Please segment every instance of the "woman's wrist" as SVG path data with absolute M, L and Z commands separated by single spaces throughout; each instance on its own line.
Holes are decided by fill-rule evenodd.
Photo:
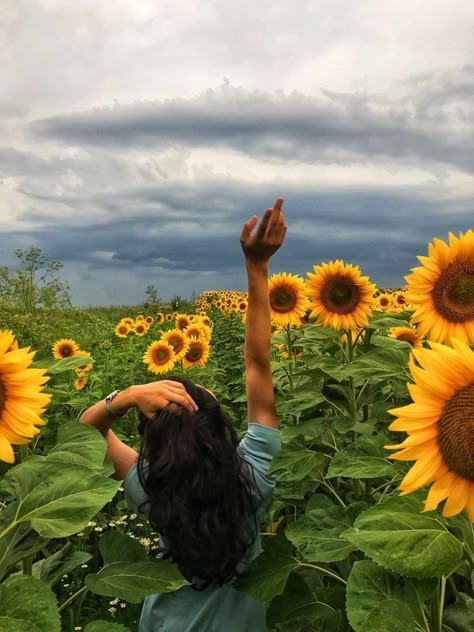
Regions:
M 121 416 L 127 413 L 130 408 L 136 406 L 135 397 L 135 386 L 132 385 L 121 391 L 115 396 L 111 403 L 112 409 L 114 413 L 117 417 Z

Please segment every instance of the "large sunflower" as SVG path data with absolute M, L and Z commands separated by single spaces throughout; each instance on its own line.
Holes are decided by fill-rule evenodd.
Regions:
M 457 338 L 467 343 L 474 342 L 474 230 L 469 230 L 464 234 L 460 233 L 458 237 L 449 232 L 449 244 L 435 237 L 429 245 L 429 256 L 418 256 L 419 260 L 423 265 L 412 270 L 411 274 L 405 277 L 407 284 L 406 300 L 416 304 L 416 310 L 412 317 L 412 322 L 417 323 L 421 334 L 427 334 L 432 341 L 450 343 L 451 338 Z
M 58 359 L 62 359 L 70 357 L 77 354 L 79 350 L 79 346 L 74 340 L 70 339 L 61 339 L 53 344 L 52 351 L 54 358 Z
M 27 444 L 33 436 L 39 433 L 38 425 L 42 425 L 46 422 L 40 417 L 51 399 L 51 395 L 42 392 L 44 385 L 49 378 L 45 375 L 45 370 L 29 368 L 34 356 L 34 352 L 30 352 L 30 348 L 15 349 L 15 340 L 12 332 L 0 332 L 0 459 L 9 463 L 14 463 L 14 452 L 11 444 Z
M 160 340 L 152 343 L 148 346 L 144 355 L 143 358 L 144 363 L 148 365 L 148 370 L 155 374 L 165 373 L 172 369 L 176 359 L 173 348 L 171 345 L 166 342 Z
M 178 329 L 174 329 L 166 332 L 162 334 L 161 340 L 172 346 L 174 351 L 176 361 L 182 359 L 189 349 L 189 342 L 183 332 Z
M 347 265 L 341 260 L 337 260 L 312 266 L 315 274 L 308 272 L 307 290 L 311 303 L 311 317 L 316 317 L 318 322 L 336 329 L 353 329 L 358 325 L 362 326 L 366 325 L 371 314 L 374 303 L 373 295 L 376 289 L 375 284 L 369 282 L 369 276 L 362 276 L 359 266 Z
M 192 366 L 199 366 L 201 367 L 205 365 L 208 359 L 210 346 L 206 340 L 192 340 L 188 351 L 183 359 L 183 365 L 185 369 Z
M 306 287 L 304 279 L 298 275 L 294 275 L 285 272 L 273 274 L 268 283 L 271 318 L 273 324 L 279 327 L 283 327 L 289 325 L 299 326 L 304 315 L 308 307 L 308 299 L 305 291 Z
M 414 403 L 388 411 L 398 417 L 390 426 L 391 430 L 404 431 L 410 434 L 402 443 L 385 447 L 400 450 L 390 457 L 394 459 L 417 461 L 405 476 L 400 486 L 403 496 L 432 482 L 425 504 L 426 511 L 435 509 L 442 500 L 447 499 L 443 509 L 443 516 L 452 516 L 466 508 L 470 518 L 474 522 L 474 352 L 463 342 L 453 337 L 452 342 L 453 348 L 436 343 L 431 343 L 432 349 L 413 349 L 416 364 L 412 357 L 409 364 L 415 383 L 407 385 Z

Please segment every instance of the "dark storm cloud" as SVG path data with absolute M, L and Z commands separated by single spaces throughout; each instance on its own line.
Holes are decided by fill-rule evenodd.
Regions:
M 190 100 L 176 99 L 97 109 L 32 122 L 31 128 L 36 134 L 77 145 L 117 147 L 165 147 L 181 145 L 198 147 L 231 148 L 246 154 L 269 159 L 314 163 L 319 162 L 349 163 L 358 158 L 386 157 L 411 162 L 427 161 L 454 165 L 466 171 L 474 166 L 469 100 L 474 84 L 474 67 L 467 67 L 452 75 L 418 77 L 412 83 L 413 95 L 390 101 L 378 95 L 341 94 L 326 91 L 321 98 L 307 97 L 297 92 L 272 94 L 261 91 L 252 92 L 226 84 Z
M 429 191 L 414 188 L 406 191 L 363 189 L 329 189 L 325 191 L 308 187 L 285 186 L 283 190 L 275 190 L 275 186 L 233 183 L 166 184 L 158 188 L 139 188 L 118 192 L 113 196 L 94 196 L 89 202 L 94 205 L 111 204 L 121 213 L 114 222 L 105 221 L 87 225 L 53 225 L 50 220 L 39 230 L 29 233 L 32 243 L 38 244 L 48 255 L 66 263 L 83 262 L 93 274 L 100 276 L 101 270 L 136 271 L 137 279 L 156 270 L 171 282 L 178 276 L 187 275 L 198 279 L 200 275 L 215 272 L 224 276 L 242 270 L 242 257 L 238 238 L 243 222 L 256 212 L 259 216 L 278 194 L 285 196 L 285 209 L 289 227 L 286 242 L 274 262 L 274 269 L 303 274 L 319 262 L 339 258 L 361 266 L 363 271 L 381 285 L 399 285 L 412 266 L 417 265 L 416 254 L 426 254 L 428 242 L 435 236 L 446 239 L 448 231 L 464 231 L 472 226 L 473 206 L 469 200 L 442 200 L 429 197 Z M 69 198 L 70 208 L 87 208 L 89 200 Z M 127 208 L 134 208 L 134 217 L 124 217 Z M 38 213 L 30 212 L 25 218 L 38 220 Z M 7 246 L 7 237 L 2 235 L 3 249 Z M 9 234 L 8 240 L 14 243 L 15 235 Z M 160 207 L 154 212 L 149 211 L 154 207 Z

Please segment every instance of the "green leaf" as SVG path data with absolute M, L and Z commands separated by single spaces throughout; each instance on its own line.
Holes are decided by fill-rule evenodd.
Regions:
M 357 357 L 352 361 L 343 366 L 339 371 L 340 378 L 354 377 L 358 381 L 370 380 L 374 382 L 383 380 L 390 377 L 403 375 L 403 370 L 407 365 L 410 348 L 405 349 L 385 348 L 373 349 Z
M 366 478 L 376 478 L 386 476 L 394 476 L 401 467 L 394 464 L 385 457 L 384 448 L 384 436 L 380 437 L 361 437 L 353 444 L 335 454 L 331 461 L 326 475 L 328 478 L 337 477 Z
M 52 462 L 43 457 L 33 457 L 9 470 L 0 483 L 0 487 L 5 486 L 15 494 L 17 501 L 14 505 L 16 509 L 15 523 L 30 523 L 33 528 L 44 537 L 66 537 L 83 529 L 89 521 L 115 494 L 122 482 L 113 481 L 87 468 L 75 464 Z
M 360 514 L 354 522 L 354 527 L 340 534 L 368 556 L 384 567 L 408 577 L 436 577 L 448 575 L 456 569 L 462 557 L 462 543 L 446 530 L 435 512 L 421 514 L 423 507 L 422 494 L 413 494 L 403 497 L 397 496 Z
M 322 430 L 321 424 L 324 420 L 323 418 L 314 418 L 295 425 L 287 426 L 281 428 L 281 439 L 284 444 L 286 444 L 300 435 L 303 435 L 306 440 L 318 438 L 321 436 Z
M 97 470 L 102 471 L 107 448 L 107 443 L 100 432 L 95 427 L 76 421 L 71 421 L 68 423 L 59 427 L 57 439 L 56 443 L 49 452 L 47 458 L 48 461 L 59 460 L 65 462 L 76 463 Z
M 145 561 L 147 557 L 146 549 L 140 542 L 123 533 L 116 531 L 108 531 L 102 535 L 99 541 L 99 550 L 105 564 L 120 562 L 138 562 Z
M 285 533 L 288 538 L 307 562 L 327 562 L 340 561 L 346 558 L 355 548 L 351 543 L 344 539 L 340 538 L 340 534 L 346 530 L 351 524 L 351 519 L 348 510 L 335 506 L 324 509 L 317 509 L 309 511 L 286 529 Z
M 116 597 L 132 603 L 139 603 L 148 595 L 156 593 L 175 591 L 188 583 L 179 572 L 176 566 L 164 560 L 157 559 L 149 561 L 133 562 L 115 562 L 108 564 L 95 575 L 88 575 L 85 580 L 87 588 L 98 595 Z
M 409 608 L 403 601 L 403 594 L 400 583 L 389 573 L 372 562 L 363 560 L 354 562 L 347 584 L 346 598 L 347 614 L 351 625 L 356 632 L 414 632 L 416 628 L 416 622 Z
M 32 367 L 39 368 L 45 368 L 48 374 L 52 375 L 60 373 L 65 371 L 69 371 L 89 363 L 94 363 L 94 359 L 92 357 L 75 355 L 67 358 L 50 360 L 43 360 L 32 363 Z
M 115 623 L 108 621 L 102 620 L 99 620 L 88 623 L 83 632 L 130 632 L 129 628 L 121 624 Z
M 398 327 L 409 326 L 409 322 L 406 319 L 405 314 L 398 315 L 394 314 L 390 316 L 385 316 L 383 312 L 375 312 L 374 316 L 366 326 L 367 329 L 387 329 L 393 327 Z
M 436 578 L 425 578 L 421 579 L 411 578 L 406 578 L 404 584 L 404 602 L 409 606 L 419 625 L 423 628 L 425 624 L 424 611 L 425 602 L 428 601 L 434 592 L 438 587 L 439 580 Z
M 463 593 L 460 593 L 457 602 L 444 609 L 443 620 L 444 625 L 448 627 L 450 632 L 472 632 L 474 629 L 474 599 Z
M 291 554 L 291 544 L 287 542 L 283 535 L 277 535 L 266 541 L 265 548 L 263 552 L 251 563 L 249 575 L 236 581 L 233 587 L 247 593 L 257 601 L 265 601 L 269 602 L 277 595 L 281 594 L 284 590 L 288 579 L 291 573 L 299 566 L 299 562 Z
M 316 481 L 323 481 L 322 470 L 327 458 L 325 454 L 306 449 L 306 444 L 303 436 L 300 435 L 289 443 L 284 445 L 281 449 L 274 457 L 269 472 L 278 472 L 278 480 L 282 482 L 288 482 L 301 481 L 303 478 L 308 477 Z
M 60 632 L 60 617 L 55 596 L 51 589 L 42 582 L 32 577 L 21 575 L 8 578 L 0 587 L 0 630 L 11 632 L 27 630 L 31 632 Z
M 67 542 L 61 549 L 47 558 L 33 564 L 33 576 L 40 580 L 47 585 L 51 587 L 65 574 L 70 572 L 82 564 L 91 559 L 92 555 L 84 551 L 78 550 L 71 542 Z

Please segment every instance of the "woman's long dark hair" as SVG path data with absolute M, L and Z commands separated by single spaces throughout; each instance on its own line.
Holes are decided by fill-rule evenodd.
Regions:
M 167 378 L 182 383 L 200 409 L 193 415 L 175 405 L 169 405 L 157 413 L 152 420 L 141 419 L 139 429 L 142 439 L 138 461 L 138 477 L 150 501 L 140 510 L 148 513 L 151 526 L 168 540 L 163 558 L 176 562 L 180 570 L 194 588 L 203 589 L 213 581 L 220 585 L 239 575 L 237 565 L 244 557 L 258 530 L 255 512 L 259 495 L 252 472 L 237 449 L 238 439 L 233 423 L 223 412 L 217 400 L 204 388 L 182 376 L 171 376 Z M 150 553 L 161 552 L 159 548 Z

